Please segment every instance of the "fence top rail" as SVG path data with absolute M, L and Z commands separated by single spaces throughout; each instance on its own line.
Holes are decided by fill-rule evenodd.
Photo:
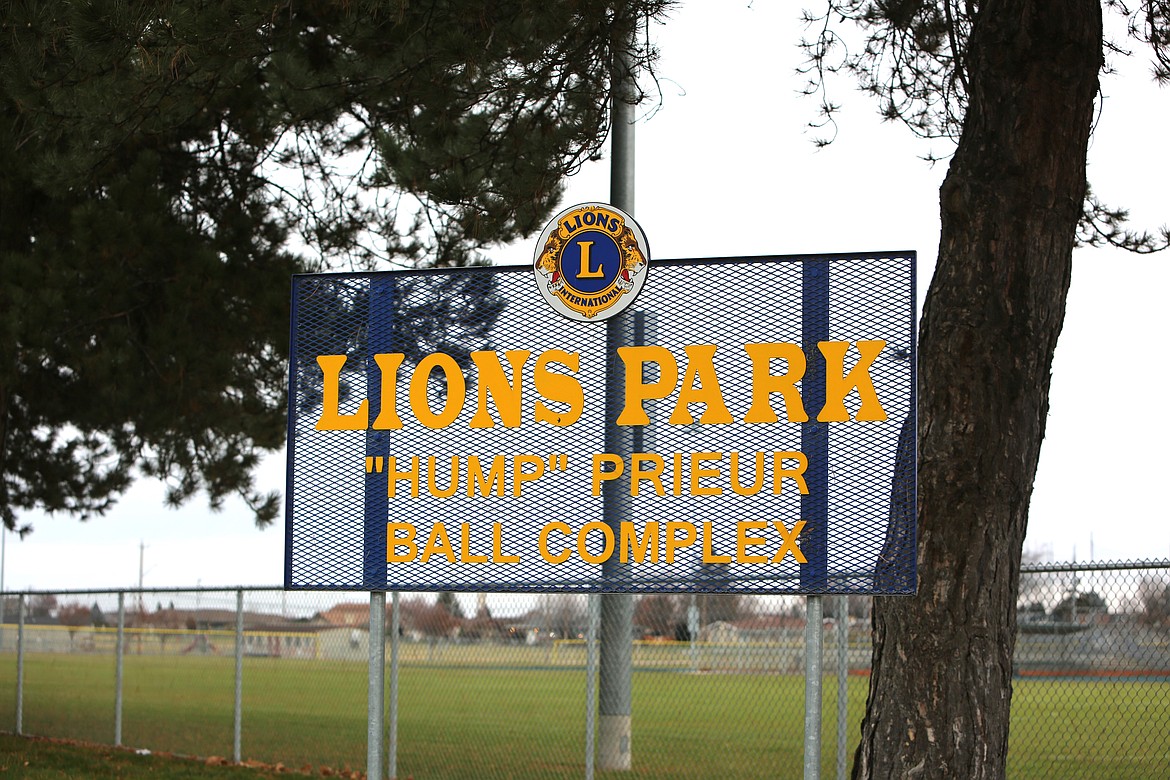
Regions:
M 186 586 L 141 588 L 133 587 L 117 587 L 74 589 L 28 589 L 0 591 L 0 595 L 5 597 L 18 596 L 50 595 L 57 596 L 87 595 L 148 594 L 198 593 L 232 593 L 243 591 L 251 593 L 262 592 L 286 592 L 284 586 L 233 585 L 235 586 Z
M 1021 574 L 1097 571 L 1111 571 L 1165 569 L 1170 569 L 1170 559 L 1149 559 L 1144 560 L 1085 562 L 1041 563 L 1030 563 L 1021 565 Z
M 329 593 L 335 592 L 329 590 L 315 591 L 307 589 L 288 590 L 281 585 L 223 585 L 219 586 L 184 586 L 143 588 L 131 587 L 117 587 L 74 589 L 28 589 L 0 591 L 0 597 L 47 595 L 62 596 L 81 595 L 152 594 L 185 593 L 223 593 L 243 591 L 252 593 L 261 592 L 287 592 L 301 594 L 314 592 Z M 1170 559 L 1143 559 L 1092 562 L 1025 563 L 1021 567 L 1021 574 L 1166 569 L 1170 570 Z

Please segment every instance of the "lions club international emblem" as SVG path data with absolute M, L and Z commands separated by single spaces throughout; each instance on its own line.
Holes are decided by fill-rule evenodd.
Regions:
M 534 270 L 537 284 L 543 296 L 558 314 L 579 321 L 601 321 L 616 315 L 630 305 L 638 295 L 646 279 L 649 260 L 648 244 L 641 229 L 632 218 L 615 207 L 599 203 L 584 203 L 569 208 L 557 215 L 542 233 L 537 245 Z

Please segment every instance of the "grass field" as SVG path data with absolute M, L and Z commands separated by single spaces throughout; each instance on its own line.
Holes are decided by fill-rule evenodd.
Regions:
M 401 776 L 422 780 L 469 780 L 483 778 L 580 778 L 583 770 L 585 680 L 581 670 L 462 668 L 407 665 L 400 673 L 398 764 Z M 658 778 L 703 778 L 800 777 L 802 773 L 803 681 L 798 675 L 634 673 L 634 771 L 613 777 Z M 1009 775 L 1014 778 L 1146 778 L 1164 775 L 1170 765 L 1170 682 L 1021 680 L 1016 683 Z M 365 768 L 367 671 L 363 663 L 246 658 L 244 669 L 243 757 L 295 767 Z M 231 756 L 234 663 L 231 658 L 129 656 L 125 658 L 123 740 L 126 745 L 200 756 Z M 25 662 L 24 733 L 108 743 L 113 741 L 114 663 L 112 657 L 30 653 Z M 829 676 L 824 686 L 823 777 L 835 778 L 836 682 Z M 0 661 L 0 730 L 12 730 L 14 722 L 15 665 L 10 655 Z M 866 679 L 849 680 L 849 753 L 853 749 L 864 704 Z
M 201 780 L 269 780 L 288 777 L 281 767 L 243 766 L 223 766 L 216 762 L 152 754 L 142 755 L 135 751 L 97 745 L 65 742 L 0 734 L 0 776 L 34 780 Z

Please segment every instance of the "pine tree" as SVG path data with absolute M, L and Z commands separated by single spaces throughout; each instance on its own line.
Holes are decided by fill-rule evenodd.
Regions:
M 535 231 L 558 200 L 562 178 L 598 152 L 606 134 L 610 66 L 638 23 L 663 12 L 664 0 L 587 4 L 538 0 L 310 3 L 277 1 L 82 3 L 4 3 L 0 25 L 0 520 L 14 528 L 19 510 L 67 511 L 83 518 L 106 511 L 138 474 L 167 479 L 173 504 L 204 490 L 215 507 L 231 494 L 244 495 L 262 525 L 276 517 L 280 497 L 256 490 L 250 475 L 260 456 L 283 443 L 290 273 L 334 267 L 460 265 L 475 261 L 485 247 Z M 652 61 L 654 52 L 645 46 L 632 54 L 640 67 Z

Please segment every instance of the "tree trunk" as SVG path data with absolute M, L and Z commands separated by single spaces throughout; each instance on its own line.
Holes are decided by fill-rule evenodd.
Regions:
M 919 592 L 915 597 L 882 597 L 875 602 L 871 685 L 853 777 L 857 778 L 1004 778 L 1006 767 L 1019 568 L 1031 492 L 1047 415 L 1051 360 L 1064 315 L 1076 226 L 1085 194 L 1086 156 L 1102 54 L 1101 9 L 1098 0 L 986 0 L 974 23 L 967 62 L 970 99 L 958 148 L 940 193 L 942 229 L 937 268 L 927 297 L 920 342 L 918 517 Z

